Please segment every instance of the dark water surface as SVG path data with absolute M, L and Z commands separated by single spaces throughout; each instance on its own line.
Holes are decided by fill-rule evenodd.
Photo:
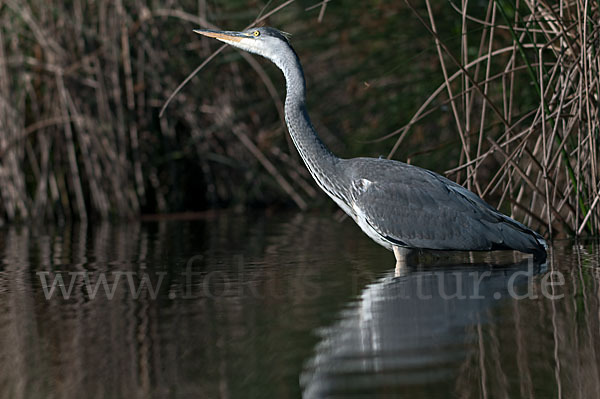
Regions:
M 342 398 L 520 398 L 600 398 L 600 270 L 597 244 L 555 243 L 547 265 L 538 265 L 513 254 L 478 255 L 470 264 L 460 257 L 421 255 L 408 270 L 395 271 L 393 255 L 370 241 L 351 221 L 337 222 L 329 215 L 290 214 L 246 216 L 223 214 L 192 221 L 132 222 L 120 225 L 92 224 L 67 227 L 13 227 L 0 231 L 0 398 Z

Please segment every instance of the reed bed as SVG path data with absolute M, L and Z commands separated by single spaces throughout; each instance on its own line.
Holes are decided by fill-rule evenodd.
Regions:
M 190 32 L 197 27 L 243 28 L 259 15 L 270 15 L 264 23 L 288 29 L 303 39 L 293 45 L 301 52 L 309 83 L 309 107 L 323 140 L 340 156 L 379 155 L 391 149 L 390 156 L 444 172 L 509 214 L 548 235 L 596 234 L 600 223 L 600 185 L 598 181 L 599 3 L 558 1 L 555 5 L 525 0 L 480 4 L 425 1 L 416 9 L 409 3 L 360 4 L 345 2 L 316 2 L 310 7 L 292 0 L 253 5 L 241 0 L 223 4 L 204 1 L 161 2 L 3 0 L 0 11 L 0 221 L 125 218 L 147 213 L 288 203 L 305 210 L 319 195 L 287 136 L 282 115 L 282 82 L 280 74 L 256 57 L 230 49 L 219 54 L 173 100 L 161 119 L 158 112 L 174 89 L 218 48 L 218 44 L 198 39 Z M 440 85 L 423 71 L 435 66 L 444 82 Z M 415 34 L 419 27 L 428 29 L 430 38 Z M 371 141 L 386 134 L 397 141 Z M 436 142 L 436 148 L 423 148 L 423 142 Z
M 447 175 L 458 181 L 518 219 L 545 232 L 547 236 L 597 234 L 600 224 L 600 183 L 598 176 L 600 113 L 600 18 L 599 3 L 592 1 L 568 1 L 546 2 L 519 0 L 509 2 L 490 0 L 484 9 L 474 9 L 468 1 L 448 3 L 457 17 L 461 19 L 460 44 L 452 48 L 438 33 L 434 5 L 427 0 L 425 11 L 415 9 L 407 2 L 434 40 L 445 81 L 431 95 L 414 115 L 409 123 L 396 133 L 400 135 L 391 154 L 400 146 L 409 129 L 435 107 L 446 106 L 452 114 L 459 137 L 461 150 L 457 166 L 446 171 Z
M 264 188 L 275 180 L 298 206 L 305 207 L 305 201 L 295 192 L 302 186 L 308 187 L 303 195 L 316 193 L 307 183 L 309 175 L 300 173 L 297 159 L 267 152 L 270 146 L 261 146 L 261 136 L 284 137 L 281 123 L 264 122 L 266 129 L 249 139 L 248 131 L 254 131 L 252 121 L 233 114 L 239 103 L 253 103 L 245 93 L 263 92 L 266 84 L 275 99 L 278 95 L 261 65 L 249 57 L 248 62 L 262 77 L 249 89 L 238 63 L 225 63 L 226 72 L 216 75 L 217 68 L 207 70 L 178 95 L 162 119 L 157 116 L 166 99 L 193 68 L 211 55 L 213 50 L 191 32 L 197 27 L 215 27 L 207 21 L 207 15 L 219 15 L 247 5 L 239 1 L 228 4 L 229 9 L 202 1 L 181 2 L 175 6 L 169 2 L 124 1 L 25 1 L 8 0 L 0 2 L 0 197 L 0 221 L 27 220 L 57 220 L 99 218 L 127 218 L 146 212 L 165 212 L 177 210 L 199 210 L 249 201 L 270 202 L 270 190 Z M 220 19 L 224 26 L 237 26 L 251 18 L 249 14 Z M 258 114 L 272 104 L 264 102 L 250 110 Z M 288 1 L 271 8 L 277 13 L 295 1 Z M 207 92 L 206 82 L 212 82 L 214 92 Z

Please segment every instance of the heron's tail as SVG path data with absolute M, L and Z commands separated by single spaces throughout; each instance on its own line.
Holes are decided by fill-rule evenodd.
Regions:
M 507 228 L 502 229 L 503 243 L 508 247 L 515 250 L 526 253 L 533 254 L 534 260 L 540 263 L 544 263 L 546 259 L 547 255 L 546 251 L 548 247 L 547 241 L 538 233 L 509 217 L 502 214 L 505 223 L 502 224 Z

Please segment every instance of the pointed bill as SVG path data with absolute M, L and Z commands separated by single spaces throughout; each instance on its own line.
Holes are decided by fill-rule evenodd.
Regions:
M 228 31 L 206 30 L 194 30 L 195 33 L 202 35 L 220 40 L 226 42 L 240 42 L 244 38 L 252 37 L 251 35 L 240 32 Z

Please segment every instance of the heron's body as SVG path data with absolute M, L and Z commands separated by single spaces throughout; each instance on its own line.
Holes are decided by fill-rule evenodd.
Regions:
M 305 81 L 298 57 L 283 34 L 273 28 L 258 28 L 243 32 L 223 32 L 200 30 L 196 32 L 263 56 L 274 62 L 284 73 L 287 89 L 285 105 L 285 116 L 290 135 L 299 153 L 316 182 L 360 227 L 374 241 L 395 253 L 397 260 L 409 249 L 417 249 L 478 251 L 501 249 L 510 249 L 533 254 L 542 260 L 546 256 L 544 240 L 540 235 L 494 209 L 475 194 L 459 185 L 433 172 L 397 161 L 372 158 L 341 159 L 331 153 L 319 138 L 310 121 L 305 104 Z

